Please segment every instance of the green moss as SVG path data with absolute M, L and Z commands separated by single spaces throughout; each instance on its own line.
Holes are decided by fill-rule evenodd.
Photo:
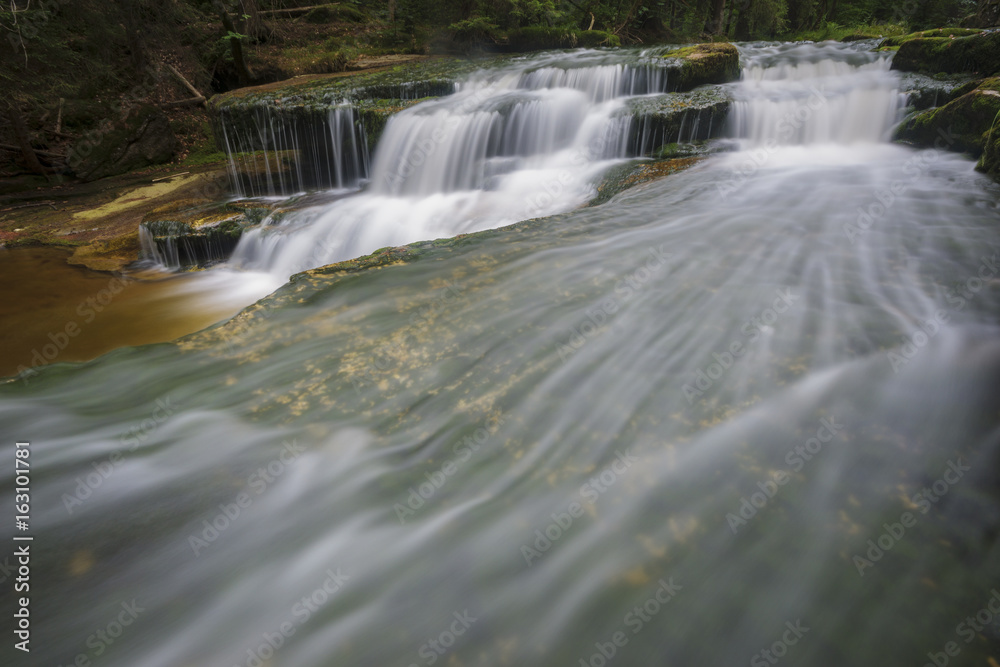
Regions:
M 992 177 L 996 181 L 1000 182 L 1000 113 L 998 113 L 986 135 L 984 142 L 984 149 L 976 168 Z
M 703 158 L 695 157 L 683 157 L 651 161 L 645 160 L 638 160 L 619 165 L 608 170 L 603 176 L 597 187 L 597 196 L 590 202 L 588 206 L 597 206 L 605 203 L 618 194 L 637 185 L 666 177 L 684 170 L 693 166 Z
M 977 29 L 957 28 L 941 28 L 900 35 L 896 35 L 885 38 L 880 44 L 879 47 L 890 46 L 898 47 L 904 43 L 913 39 L 932 38 L 940 38 L 963 37 L 975 35 L 983 32 Z
M 897 139 L 920 146 L 944 148 L 965 152 L 981 158 L 977 168 L 997 178 L 1000 153 L 997 143 L 1000 133 L 996 127 L 1000 116 L 1000 77 L 983 81 L 973 90 L 964 94 L 941 107 L 913 115 L 904 122 L 897 131 Z
M 840 25 L 832 22 L 828 22 L 816 29 L 784 34 L 781 39 L 785 41 L 823 41 L 827 40 L 856 41 L 863 39 L 875 39 L 879 37 L 901 35 L 905 33 L 906 29 L 902 24 L 890 23 L 883 23 Z
M 290 282 L 294 283 L 303 278 L 341 273 L 353 273 L 367 270 L 372 268 L 410 261 L 420 254 L 411 246 L 402 246 L 400 247 L 388 247 L 380 249 L 368 255 L 325 266 L 298 274 L 291 277 Z
M 708 43 L 667 51 L 662 57 L 679 61 L 679 72 L 671 75 L 673 83 L 670 89 L 678 91 L 689 90 L 701 85 L 724 83 L 738 79 L 740 75 L 739 53 L 733 45 L 728 43 Z
M 990 33 L 979 33 L 963 37 L 943 37 L 939 36 L 923 37 L 906 36 L 910 38 L 901 43 L 892 63 L 892 68 L 898 70 L 932 73 L 955 73 L 966 72 L 990 75 L 1000 72 L 1000 31 Z
M 531 26 L 510 31 L 507 36 L 507 47 L 502 50 L 525 51 L 567 48 L 578 48 L 617 47 L 621 45 L 620 40 L 617 36 L 603 31 L 596 30 L 584 31 L 573 28 L 559 28 L 543 26 Z
M 348 76 L 341 75 L 302 77 L 266 85 L 239 89 L 215 96 L 208 103 L 209 111 L 214 113 L 222 109 L 248 107 L 264 102 L 284 104 L 328 106 L 332 100 L 370 100 L 392 98 L 397 99 L 445 95 L 453 92 L 455 82 L 490 62 L 442 57 L 435 57 L 402 64 L 380 71 L 362 72 Z

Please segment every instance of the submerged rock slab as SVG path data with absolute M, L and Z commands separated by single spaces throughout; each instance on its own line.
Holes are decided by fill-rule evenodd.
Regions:
M 590 202 L 589 206 L 598 206 L 608 201 L 621 192 L 642 184 L 658 180 L 685 170 L 704 160 L 707 153 L 702 147 L 697 145 L 681 146 L 672 145 L 674 152 L 671 157 L 654 161 L 644 160 L 636 160 L 614 167 L 606 172 L 597 188 L 597 196 Z

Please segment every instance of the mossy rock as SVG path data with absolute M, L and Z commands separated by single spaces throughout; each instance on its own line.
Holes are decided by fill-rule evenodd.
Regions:
M 650 161 L 646 160 L 638 160 L 615 166 L 604 173 L 597 187 L 597 195 L 589 202 L 588 206 L 597 206 L 605 203 L 618 194 L 626 190 L 641 184 L 661 179 L 687 169 L 702 161 L 705 157 L 689 156 Z
M 670 154 L 669 145 L 678 150 L 684 146 L 721 136 L 725 130 L 727 117 L 731 101 L 724 88 L 707 87 L 694 91 L 653 96 L 645 96 L 628 100 L 622 113 L 632 116 L 626 143 L 629 156 L 674 157 L 680 156 Z
M 509 31 L 507 35 L 507 44 L 499 50 L 506 51 L 527 51 L 568 48 L 578 48 L 617 47 L 621 45 L 620 40 L 617 36 L 604 31 L 594 30 L 583 31 L 578 29 L 558 28 L 542 26 L 532 26 Z
M 65 104 L 62 117 L 64 129 L 71 132 L 90 129 L 109 116 L 107 105 L 90 99 L 78 99 L 70 98 L 65 100 Z
M 355 258 L 309 270 L 291 277 L 290 282 L 294 283 L 303 278 L 343 273 L 352 273 L 364 271 L 372 268 L 385 266 L 412 261 L 419 255 L 419 251 L 412 246 L 401 246 L 399 247 L 385 247 L 377 250 L 368 255 Z
M 678 74 L 670 73 L 675 83 L 670 87 L 674 90 L 685 91 L 706 84 L 722 84 L 739 79 L 741 71 L 739 53 L 734 45 L 727 43 L 707 43 L 668 51 L 661 56 L 679 61 Z
M 918 146 L 938 148 L 965 152 L 981 159 L 976 167 L 997 179 L 1000 160 L 1000 107 L 1000 77 L 983 80 L 974 90 L 964 94 L 941 107 L 916 114 L 908 118 L 896 132 L 896 139 Z
M 184 199 L 152 210 L 144 216 L 141 226 L 149 243 L 154 244 L 159 255 L 172 258 L 178 267 L 197 267 L 224 260 L 230 256 L 245 231 L 260 224 L 274 208 L 268 204 L 254 199 L 221 204 L 207 203 L 203 200 Z
M 991 75 L 1000 73 L 1000 32 L 990 32 L 961 37 L 918 37 L 901 43 L 892 63 L 892 70 L 938 73 L 977 73 L 981 75 Z
M 942 105 L 976 88 L 979 83 L 975 80 L 970 81 L 967 75 L 959 74 L 932 77 L 924 74 L 913 72 L 904 72 L 900 78 L 900 91 L 907 94 L 907 105 L 916 109 L 922 110 Z
M 965 37 L 975 35 L 983 32 L 977 29 L 961 28 L 941 28 L 888 37 L 880 43 L 879 47 L 899 47 L 904 43 L 915 39 L 934 38 L 940 38 Z M 847 41 L 846 37 L 845 39 L 841 41 Z
M 85 181 L 91 181 L 128 172 L 169 161 L 175 154 L 178 143 L 168 120 L 161 110 L 150 105 L 144 105 L 133 110 L 120 122 L 103 132 L 98 131 L 87 133 L 73 146 L 68 163 L 77 176 Z
M 992 126 L 992 132 L 988 132 L 986 141 L 984 143 L 984 150 L 977 165 L 977 169 L 987 174 L 996 181 L 1000 183 L 1000 120 Z
M 480 68 L 489 65 L 489 61 L 460 60 L 448 57 L 408 56 L 412 61 L 376 71 L 366 71 L 346 76 L 342 74 L 310 75 L 258 86 L 238 89 L 212 97 L 207 104 L 208 111 L 213 117 L 223 110 L 251 109 L 261 104 L 290 107 L 314 107 L 325 110 L 336 100 L 349 101 L 389 99 L 413 99 L 454 93 L 455 83 Z

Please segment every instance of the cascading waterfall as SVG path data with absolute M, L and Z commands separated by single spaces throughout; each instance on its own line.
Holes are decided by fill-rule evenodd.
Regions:
M 891 128 L 900 120 L 905 104 L 905 94 L 900 93 L 898 75 L 890 70 L 891 56 L 887 54 L 855 51 L 832 45 L 787 44 L 744 51 L 743 81 L 729 116 L 733 134 L 747 146 L 806 144 L 842 144 L 882 142 L 888 139 Z
M 669 69 L 648 65 L 632 65 L 619 64 L 599 66 L 590 68 L 575 68 L 543 67 L 520 75 L 516 84 L 519 89 L 536 90 L 558 88 L 568 88 L 584 92 L 592 102 L 600 102 L 619 97 L 669 92 Z
M 247 197 L 294 194 L 309 189 L 355 188 L 369 173 L 368 143 L 364 127 L 355 109 L 348 106 L 335 106 L 327 110 L 283 109 L 265 105 L 248 109 L 222 110 L 217 124 L 229 162 L 229 173 L 236 195 Z
M 168 243 L 161 246 L 157 244 L 153 235 L 146 226 L 140 225 L 138 230 L 140 246 L 140 257 L 145 260 L 149 260 L 163 267 L 170 269 L 176 269 L 181 266 L 179 250 L 175 243 Z
M 622 113 L 626 97 L 666 91 L 669 71 L 661 65 L 588 64 L 586 51 L 580 63 L 563 54 L 557 63 L 544 56 L 540 67 L 535 61 L 496 72 L 484 72 L 459 85 L 456 94 L 412 107 L 391 117 L 379 141 L 372 161 L 370 185 L 362 194 L 288 216 L 280 227 L 255 230 L 245 235 L 233 257 L 233 264 L 287 275 L 311 267 L 357 256 L 381 247 L 475 231 L 571 209 L 592 197 L 597 176 L 616 160 L 628 156 L 635 143 L 632 117 Z
M 224 324 L 171 343 L 121 350 L 89 363 L 42 368 L 28 381 L 0 381 L 0 428 L 7 443 L 30 439 L 31 563 L 31 663 L 40 665 L 305 667 L 406 665 L 646 667 L 650 665 L 991 665 L 1000 654 L 1000 394 L 1000 189 L 962 155 L 883 142 L 900 99 L 882 57 L 842 45 L 744 46 L 748 77 L 732 86 L 737 151 L 714 154 L 690 169 L 624 192 L 607 202 L 497 233 L 422 245 L 407 261 L 364 271 L 321 273 L 292 282 Z M 232 288 L 391 242 L 433 237 L 575 206 L 590 192 L 588 178 L 623 153 L 621 97 L 595 102 L 579 87 L 523 89 L 514 71 L 469 82 L 453 97 L 415 106 L 391 120 L 373 161 L 369 190 L 302 211 L 294 221 L 245 238 L 237 255 L 275 273 L 202 272 Z M 0 501 L 11 509 L 19 492 L 10 475 Z M 564 113 L 574 121 L 554 134 L 539 130 Z M 535 69 L 568 55 L 531 56 Z

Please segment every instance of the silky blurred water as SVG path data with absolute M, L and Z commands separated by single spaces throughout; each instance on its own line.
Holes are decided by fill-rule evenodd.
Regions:
M 88 364 L 47 366 L 27 384 L 13 378 L 0 388 L 3 439 L 32 441 L 32 665 L 69 665 L 81 654 L 94 665 L 205 666 L 736 664 L 858 665 L 925 664 L 938 654 L 968 666 L 1000 658 L 1000 592 L 1000 398 L 999 189 L 962 156 L 881 143 L 876 135 L 832 144 L 833 130 L 810 141 L 746 141 L 743 151 L 716 155 L 683 173 L 627 191 L 604 204 L 453 241 L 420 243 L 393 264 L 361 271 L 305 273 L 228 323 L 173 343 L 119 350 Z M 840 79 L 857 57 L 849 48 L 817 45 L 786 57 L 827 66 Z M 876 96 L 893 96 L 893 75 L 882 67 Z M 751 102 L 760 93 L 749 78 L 735 91 Z M 747 63 L 775 46 L 745 47 Z M 868 56 L 855 73 L 868 78 Z

